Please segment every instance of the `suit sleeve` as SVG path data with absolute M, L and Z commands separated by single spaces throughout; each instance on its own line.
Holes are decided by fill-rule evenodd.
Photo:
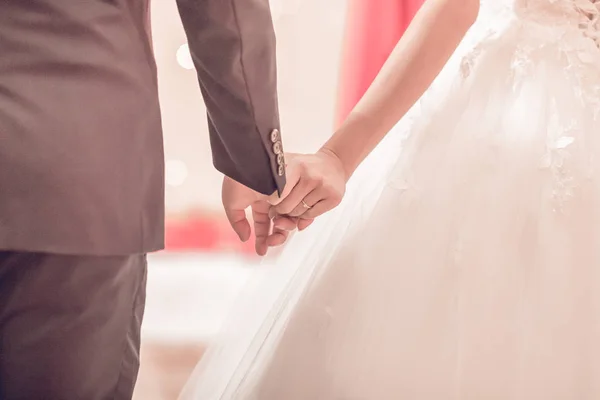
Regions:
M 281 192 L 285 184 L 285 165 L 279 125 L 275 38 L 268 0 L 177 0 L 178 6 L 206 106 L 214 165 L 218 170 L 235 180 L 261 193 L 269 195 L 276 191 Z

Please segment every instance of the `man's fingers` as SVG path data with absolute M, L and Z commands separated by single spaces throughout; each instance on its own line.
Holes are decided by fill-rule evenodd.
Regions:
M 256 237 L 266 237 L 269 235 L 271 228 L 271 220 L 268 213 L 270 207 L 268 203 L 264 202 L 257 202 L 252 205 L 252 215 L 254 223 Z
M 267 239 L 271 231 L 272 224 L 268 212 L 269 214 L 270 205 L 265 201 L 261 201 L 253 204 L 252 207 L 252 214 L 254 223 L 255 239 L 255 247 L 256 253 L 260 256 L 264 256 L 268 250 Z
M 258 256 L 265 256 L 267 253 L 268 249 L 267 238 L 263 239 L 265 240 L 259 240 L 257 239 L 255 243 L 255 251 Z
M 301 218 L 303 219 L 299 219 L 298 224 L 298 230 L 301 231 L 302 231 L 309 227 L 314 221 L 314 219 L 307 219 Z
M 225 210 L 229 223 L 240 239 L 241 241 L 246 242 L 250 238 L 251 234 L 251 229 L 250 224 L 247 218 L 244 210 L 234 210 L 225 208 Z
M 273 223 L 274 227 L 285 231 L 292 231 L 296 229 L 299 221 L 297 218 L 294 218 L 286 216 L 278 216 L 273 219 Z
M 267 238 L 266 243 L 268 247 L 276 247 L 284 244 L 287 239 L 289 236 L 290 232 L 288 231 L 282 230 L 275 228 L 272 234 Z

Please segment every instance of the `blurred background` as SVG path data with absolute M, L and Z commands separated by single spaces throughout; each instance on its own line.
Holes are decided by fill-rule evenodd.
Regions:
M 220 206 L 220 187 L 222 176 L 213 169 L 204 108 L 175 1 L 153 1 L 153 36 L 158 67 L 166 153 L 167 249 L 150 257 L 146 314 L 143 329 L 142 362 L 135 400 L 174 400 L 206 347 L 217 332 L 238 292 L 250 276 L 258 260 L 252 255 L 253 243 L 241 244 L 228 226 Z M 280 110 L 285 149 L 291 152 L 311 152 L 317 150 L 363 94 L 421 3 L 420 0 L 270 0 L 277 37 Z

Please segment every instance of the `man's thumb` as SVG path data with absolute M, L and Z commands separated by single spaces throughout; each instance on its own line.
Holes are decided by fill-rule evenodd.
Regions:
M 244 210 L 234 210 L 225 208 L 226 215 L 231 226 L 238 236 L 241 241 L 245 242 L 250 239 L 251 233 L 251 227 Z

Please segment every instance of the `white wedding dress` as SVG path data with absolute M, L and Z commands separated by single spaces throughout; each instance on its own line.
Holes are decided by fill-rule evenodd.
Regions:
M 352 181 L 343 204 L 304 233 L 298 234 L 282 249 L 274 265 L 266 264 L 241 298 L 221 336 L 194 372 L 181 397 L 189 400 L 600 400 L 600 49 L 600 0 L 515 0 L 514 5 L 502 0 L 483 1 L 481 16 L 435 84 L 370 157 Z

